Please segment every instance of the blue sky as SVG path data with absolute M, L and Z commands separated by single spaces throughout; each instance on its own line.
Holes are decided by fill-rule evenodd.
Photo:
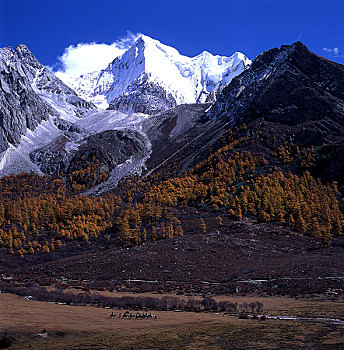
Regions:
M 230 55 L 236 51 L 241 51 L 252 59 L 264 50 L 300 40 L 316 53 L 338 62 L 344 63 L 344 0 L 223 0 L 200 0 L 194 1 L 182 0 L 160 1 L 150 0 L 129 0 L 123 1 L 106 0 L 0 0 L 0 46 L 15 46 L 24 42 L 43 64 L 53 66 L 68 46 L 91 42 L 111 44 L 128 33 L 143 33 L 177 49 L 183 54 L 192 56 L 206 50 L 214 54 Z

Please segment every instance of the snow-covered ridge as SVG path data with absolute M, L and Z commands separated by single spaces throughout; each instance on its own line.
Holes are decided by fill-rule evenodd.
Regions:
M 213 55 L 205 51 L 194 57 L 188 57 L 180 54 L 177 50 L 147 36 L 142 35 L 129 49 L 110 63 L 107 68 L 99 72 L 88 73 L 76 78 L 59 74 L 60 78 L 83 98 L 94 103 L 101 108 L 106 108 L 113 100 L 129 94 L 139 93 L 137 87 L 142 85 L 142 81 L 149 85 L 151 91 L 153 85 L 163 89 L 168 96 L 172 96 L 176 104 L 204 102 L 208 94 L 218 89 L 220 85 L 227 85 L 233 78 L 241 73 L 251 62 L 244 54 L 237 52 L 230 57 Z M 154 97 L 154 92 L 150 92 Z
M 230 57 L 212 55 L 206 51 L 195 57 L 187 57 L 182 55 L 175 49 L 145 36 L 141 36 L 132 47 L 116 58 L 102 71 L 85 74 L 79 77 L 63 77 L 64 83 L 48 69 L 39 62 L 25 45 L 20 45 L 14 50 L 10 48 L 0 48 L 0 87 L 4 108 L 9 126 L 14 125 L 13 137 L 4 142 L 3 152 L 0 153 L 0 176 L 22 172 L 55 173 L 64 168 L 84 141 L 92 134 L 99 134 L 109 130 L 137 131 L 145 140 L 145 153 L 143 158 L 133 159 L 132 164 L 120 165 L 111 176 L 112 185 L 128 172 L 139 172 L 144 165 L 150 151 L 150 144 L 142 129 L 143 122 L 152 114 L 173 107 L 177 104 L 203 102 L 209 94 L 216 91 L 220 85 L 229 83 L 232 78 L 242 72 L 251 62 L 242 53 L 236 53 Z M 27 106 L 18 105 L 16 87 L 25 88 Z M 106 108 L 112 103 L 110 110 L 99 110 L 90 102 L 94 102 L 99 107 Z

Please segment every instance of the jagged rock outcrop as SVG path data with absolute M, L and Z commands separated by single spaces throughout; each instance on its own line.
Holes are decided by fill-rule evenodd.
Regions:
M 9 143 L 17 145 L 22 135 L 26 133 L 27 129 L 34 130 L 42 120 L 46 120 L 51 116 L 60 117 L 60 105 L 68 106 L 70 113 L 76 116 L 81 116 L 87 111 L 94 108 L 92 104 L 78 97 L 75 92 L 54 75 L 50 70 L 41 64 L 25 45 L 20 45 L 14 50 L 10 47 L 0 49 L 0 153 L 8 149 Z
M 29 49 L 24 45 L 22 44 L 17 46 L 15 52 L 15 56 L 19 63 L 23 72 L 28 79 L 30 83 L 35 87 L 40 90 L 57 94 L 75 95 L 75 92 L 71 88 L 66 85 L 59 79 L 47 68 L 39 62 Z
M 83 140 L 81 144 L 71 160 L 68 168 L 68 172 L 83 169 L 87 166 L 87 162 L 94 162 L 96 159 L 101 165 L 101 170 L 107 173 L 111 172 L 116 166 L 123 163 L 132 157 L 143 157 L 146 151 L 146 146 L 144 137 L 136 131 L 132 130 L 108 130 L 103 132 L 92 135 Z
M 309 121 L 318 121 L 326 129 L 331 125 L 335 129 L 334 124 L 344 125 L 344 67 L 339 64 L 326 60 L 309 51 L 302 43 L 298 42 L 289 46 L 283 46 L 279 49 L 272 49 L 259 55 L 253 62 L 250 68 L 237 77 L 226 87 L 218 97 L 217 101 L 208 113 L 209 118 L 224 118 L 233 123 L 249 122 L 255 119 L 262 118 L 267 121 L 291 126 Z
M 57 114 L 47 103 L 43 102 L 35 92 L 31 86 L 29 79 L 25 73 L 24 65 L 18 56 L 19 49 L 15 51 L 10 47 L 0 49 L 0 153 L 8 149 L 9 143 L 16 144 L 19 142 L 21 135 L 24 135 L 28 129 L 34 130 L 41 121 L 48 118 L 48 116 Z
M 76 125 L 61 119 L 58 119 L 54 121 L 56 126 L 61 132 L 54 140 L 43 147 L 36 149 L 29 154 L 31 161 L 38 166 L 41 171 L 46 174 L 62 174 L 66 172 L 74 153 L 77 149 L 80 142 L 89 135 L 89 133 Z
M 344 66 L 340 64 L 327 60 L 311 52 L 301 42 L 297 42 L 292 45 L 287 45 L 264 52 L 255 59 L 250 68 L 237 77 L 218 95 L 217 100 L 207 114 L 208 120 L 222 120 L 228 122 L 228 127 L 235 126 L 243 126 L 239 136 L 248 140 L 242 144 L 242 150 L 246 149 L 255 154 L 263 156 L 275 165 L 288 170 L 299 171 L 297 163 L 279 163 L 274 154 L 281 145 L 288 144 L 293 144 L 303 149 L 312 147 L 312 160 L 307 160 L 307 168 L 315 177 L 320 177 L 325 181 L 340 180 L 344 165 Z
M 86 101 L 78 96 L 70 87 L 65 84 L 58 78 L 46 67 L 40 63 L 37 59 L 25 45 L 19 45 L 16 49 L 16 57 L 20 60 L 23 71 L 36 92 L 41 93 L 49 93 L 58 97 L 58 100 L 63 101 L 76 107 L 77 116 L 81 116 L 88 110 L 95 108 L 92 103 Z
M 72 157 L 72 153 L 68 151 L 67 145 L 70 140 L 64 136 L 59 136 L 53 143 L 49 144 L 42 148 L 36 150 L 30 153 L 30 158 L 34 164 L 37 164 L 42 172 L 46 174 L 64 174 L 69 165 L 70 161 Z
M 121 111 L 141 113 L 152 115 L 165 110 L 175 107 L 177 105 L 175 98 L 162 87 L 150 81 L 149 80 L 149 74 L 144 74 L 141 79 L 137 80 L 130 85 L 125 93 L 115 98 L 109 105 L 108 109 Z
M 84 134 L 85 138 L 81 139 L 82 130 L 69 130 L 64 131 L 64 135 L 59 137 L 51 143 L 44 147 L 33 151 L 30 155 L 31 160 L 38 165 L 41 171 L 48 174 L 64 174 L 85 168 L 95 161 L 99 162 L 100 169 L 106 173 L 110 173 L 116 166 L 123 163 L 132 157 L 142 157 L 147 153 L 146 141 L 141 133 L 131 130 L 109 130 L 88 136 Z M 69 142 L 74 138 L 76 142 Z

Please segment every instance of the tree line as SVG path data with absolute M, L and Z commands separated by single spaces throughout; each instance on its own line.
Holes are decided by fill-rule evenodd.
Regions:
M 240 312 L 262 313 L 264 310 L 264 305 L 257 301 L 251 302 L 235 303 L 228 301 L 217 301 L 213 298 L 209 297 L 205 297 L 201 299 L 189 298 L 187 300 L 172 296 L 164 296 L 160 298 L 141 296 L 125 296 L 119 297 L 107 296 L 96 293 L 84 292 L 76 294 L 70 292 L 66 292 L 58 288 L 49 292 L 44 287 L 34 287 L 12 286 L 8 284 L 1 287 L 2 292 L 12 293 L 24 297 L 30 297 L 36 300 L 63 303 L 70 305 L 77 305 L 86 306 L 88 305 L 118 309 L 164 311 L 174 311 L 176 310 L 194 312 L 224 312 L 236 314 Z

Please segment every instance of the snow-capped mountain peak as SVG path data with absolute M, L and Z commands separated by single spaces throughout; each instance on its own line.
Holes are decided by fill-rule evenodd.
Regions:
M 66 77 L 65 82 L 75 90 L 82 97 L 96 104 L 100 107 L 105 108 L 110 104 L 111 109 L 129 110 L 151 114 L 161 110 L 169 108 L 179 104 L 201 102 L 205 100 L 208 94 L 216 90 L 219 86 L 228 84 L 233 77 L 241 73 L 251 62 L 246 56 L 238 52 L 229 57 L 213 55 L 206 51 L 194 57 L 189 57 L 182 55 L 175 49 L 145 35 L 141 35 L 131 47 L 120 56 L 115 58 L 104 70 L 83 75 L 77 78 L 73 77 Z

